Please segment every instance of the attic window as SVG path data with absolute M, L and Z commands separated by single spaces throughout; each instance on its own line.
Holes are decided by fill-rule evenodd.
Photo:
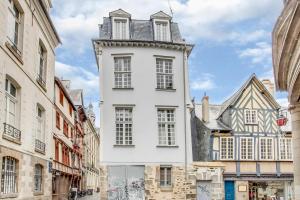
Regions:
M 156 21 L 154 22 L 155 26 L 154 24 L 155 30 L 155 40 L 162 41 L 170 41 L 170 35 L 169 22 L 167 21 Z
M 114 39 L 128 39 L 128 20 L 126 19 L 114 19 L 113 22 L 113 33 Z
M 257 121 L 257 110 L 250 109 L 246 109 L 244 113 L 245 117 L 244 115 L 245 119 L 245 124 L 255 124 L 259 123 Z

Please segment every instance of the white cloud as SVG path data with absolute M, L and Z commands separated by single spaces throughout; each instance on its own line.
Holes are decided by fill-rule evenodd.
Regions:
M 288 99 L 286 98 L 277 98 L 276 100 L 280 106 L 285 107 L 283 108 L 287 108 L 289 105 Z
M 192 81 L 191 82 L 191 89 L 194 90 L 210 90 L 216 87 L 214 80 L 214 76 L 208 73 L 202 73 L 200 77 Z
M 178 22 L 182 33 L 186 39 L 195 41 L 200 38 L 217 41 L 221 41 L 232 40 L 243 43 L 255 41 L 261 38 L 266 34 L 264 30 L 255 30 L 248 34 L 245 32 L 233 30 L 231 26 L 234 24 L 253 19 L 265 20 L 272 19 L 278 14 L 282 6 L 282 1 L 266 0 L 253 0 L 249 1 L 241 0 L 189 0 L 185 1 L 175 0 L 170 1 L 174 14 L 174 21 Z M 122 8 L 132 14 L 132 18 L 137 19 L 149 19 L 150 15 L 160 10 L 170 13 L 167 0 L 158 1 L 148 0 L 100 0 L 102 1 L 88 0 L 83 1 L 81 0 L 53 0 L 54 9 L 52 15 L 56 26 L 61 36 L 64 45 L 63 48 L 68 48 L 68 50 L 78 53 L 82 53 L 86 48 L 91 47 L 90 39 L 98 36 L 98 24 L 102 22 L 102 18 L 108 15 L 110 11 Z
M 100 122 L 99 96 L 99 86 L 98 75 L 91 72 L 82 67 L 78 66 L 73 66 L 62 63 L 58 61 L 56 61 L 55 65 L 56 75 L 60 78 L 67 80 L 71 80 L 71 89 L 83 89 L 84 100 L 85 106 L 88 106 L 91 102 L 93 105 L 94 110 L 96 117 L 96 126 L 99 126 Z
M 60 78 L 62 78 L 67 80 L 71 80 L 71 89 L 83 89 L 84 91 L 84 95 L 85 95 L 87 99 L 94 99 L 96 94 L 97 98 L 99 98 L 99 86 L 98 75 L 91 72 L 82 67 L 78 66 L 73 66 L 62 63 L 58 61 L 55 63 L 56 75 Z
M 254 64 L 263 64 L 268 67 L 271 66 L 272 51 L 271 46 L 269 43 L 263 42 L 259 42 L 255 44 L 255 47 L 245 49 L 239 52 L 239 57 L 242 58 L 250 58 L 253 65 Z

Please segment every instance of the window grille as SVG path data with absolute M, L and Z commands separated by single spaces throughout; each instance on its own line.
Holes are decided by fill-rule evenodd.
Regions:
M 12 157 L 6 156 L 7 157 L 3 157 L 2 164 L 1 183 L 1 194 L 5 194 L 16 193 L 17 191 L 17 175 L 16 171 L 17 165 L 17 161 L 16 159 Z

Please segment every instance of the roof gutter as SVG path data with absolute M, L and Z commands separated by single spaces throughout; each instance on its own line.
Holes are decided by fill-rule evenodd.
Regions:
M 44 12 L 44 14 L 45 14 L 48 21 L 49 22 L 52 29 L 53 30 L 56 37 L 56 38 L 61 45 L 62 43 L 59 36 L 57 31 L 54 25 L 48 12 L 45 5 L 44 4 L 42 0 L 39 0 L 39 2 Z

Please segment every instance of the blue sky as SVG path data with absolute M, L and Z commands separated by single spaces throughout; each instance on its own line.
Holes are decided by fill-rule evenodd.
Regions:
M 92 47 L 91 39 L 98 37 L 98 24 L 102 23 L 102 18 L 108 16 L 108 12 L 121 8 L 130 13 L 134 19 L 149 19 L 150 15 L 160 10 L 170 13 L 170 4 L 173 11 L 173 21 L 178 23 L 183 37 L 190 43 L 196 44 L 189 59 L 190 79 L 191 96 L 196 98 L 196 101 L 200 102 L 204 93 L 209 94 L 211 103 L 221 103 L 243 84 L 252 73 L 256 73 L 259 78 L 270 78 L 273 82 L 271 40 L 271 33 L 275 22 L 281 11 L 283 5 L 282 0 L 169 0 L 149 0 L 87 0 L 83 1 L 77 0 L 53 0 L 52 18 L 62 40 L 62 44 L 56 51 L 56 74 L 60 77 L 71 80 L 73 88 L 83 88 L 85 95 L 85 104 L 92 102 L 96 109 L 97 116 L 99 117 L 98 100 L 99 102 L 98 73 Z M 287 105 L 286 93 L 277 93 L 276 97 L 281 104 Z

